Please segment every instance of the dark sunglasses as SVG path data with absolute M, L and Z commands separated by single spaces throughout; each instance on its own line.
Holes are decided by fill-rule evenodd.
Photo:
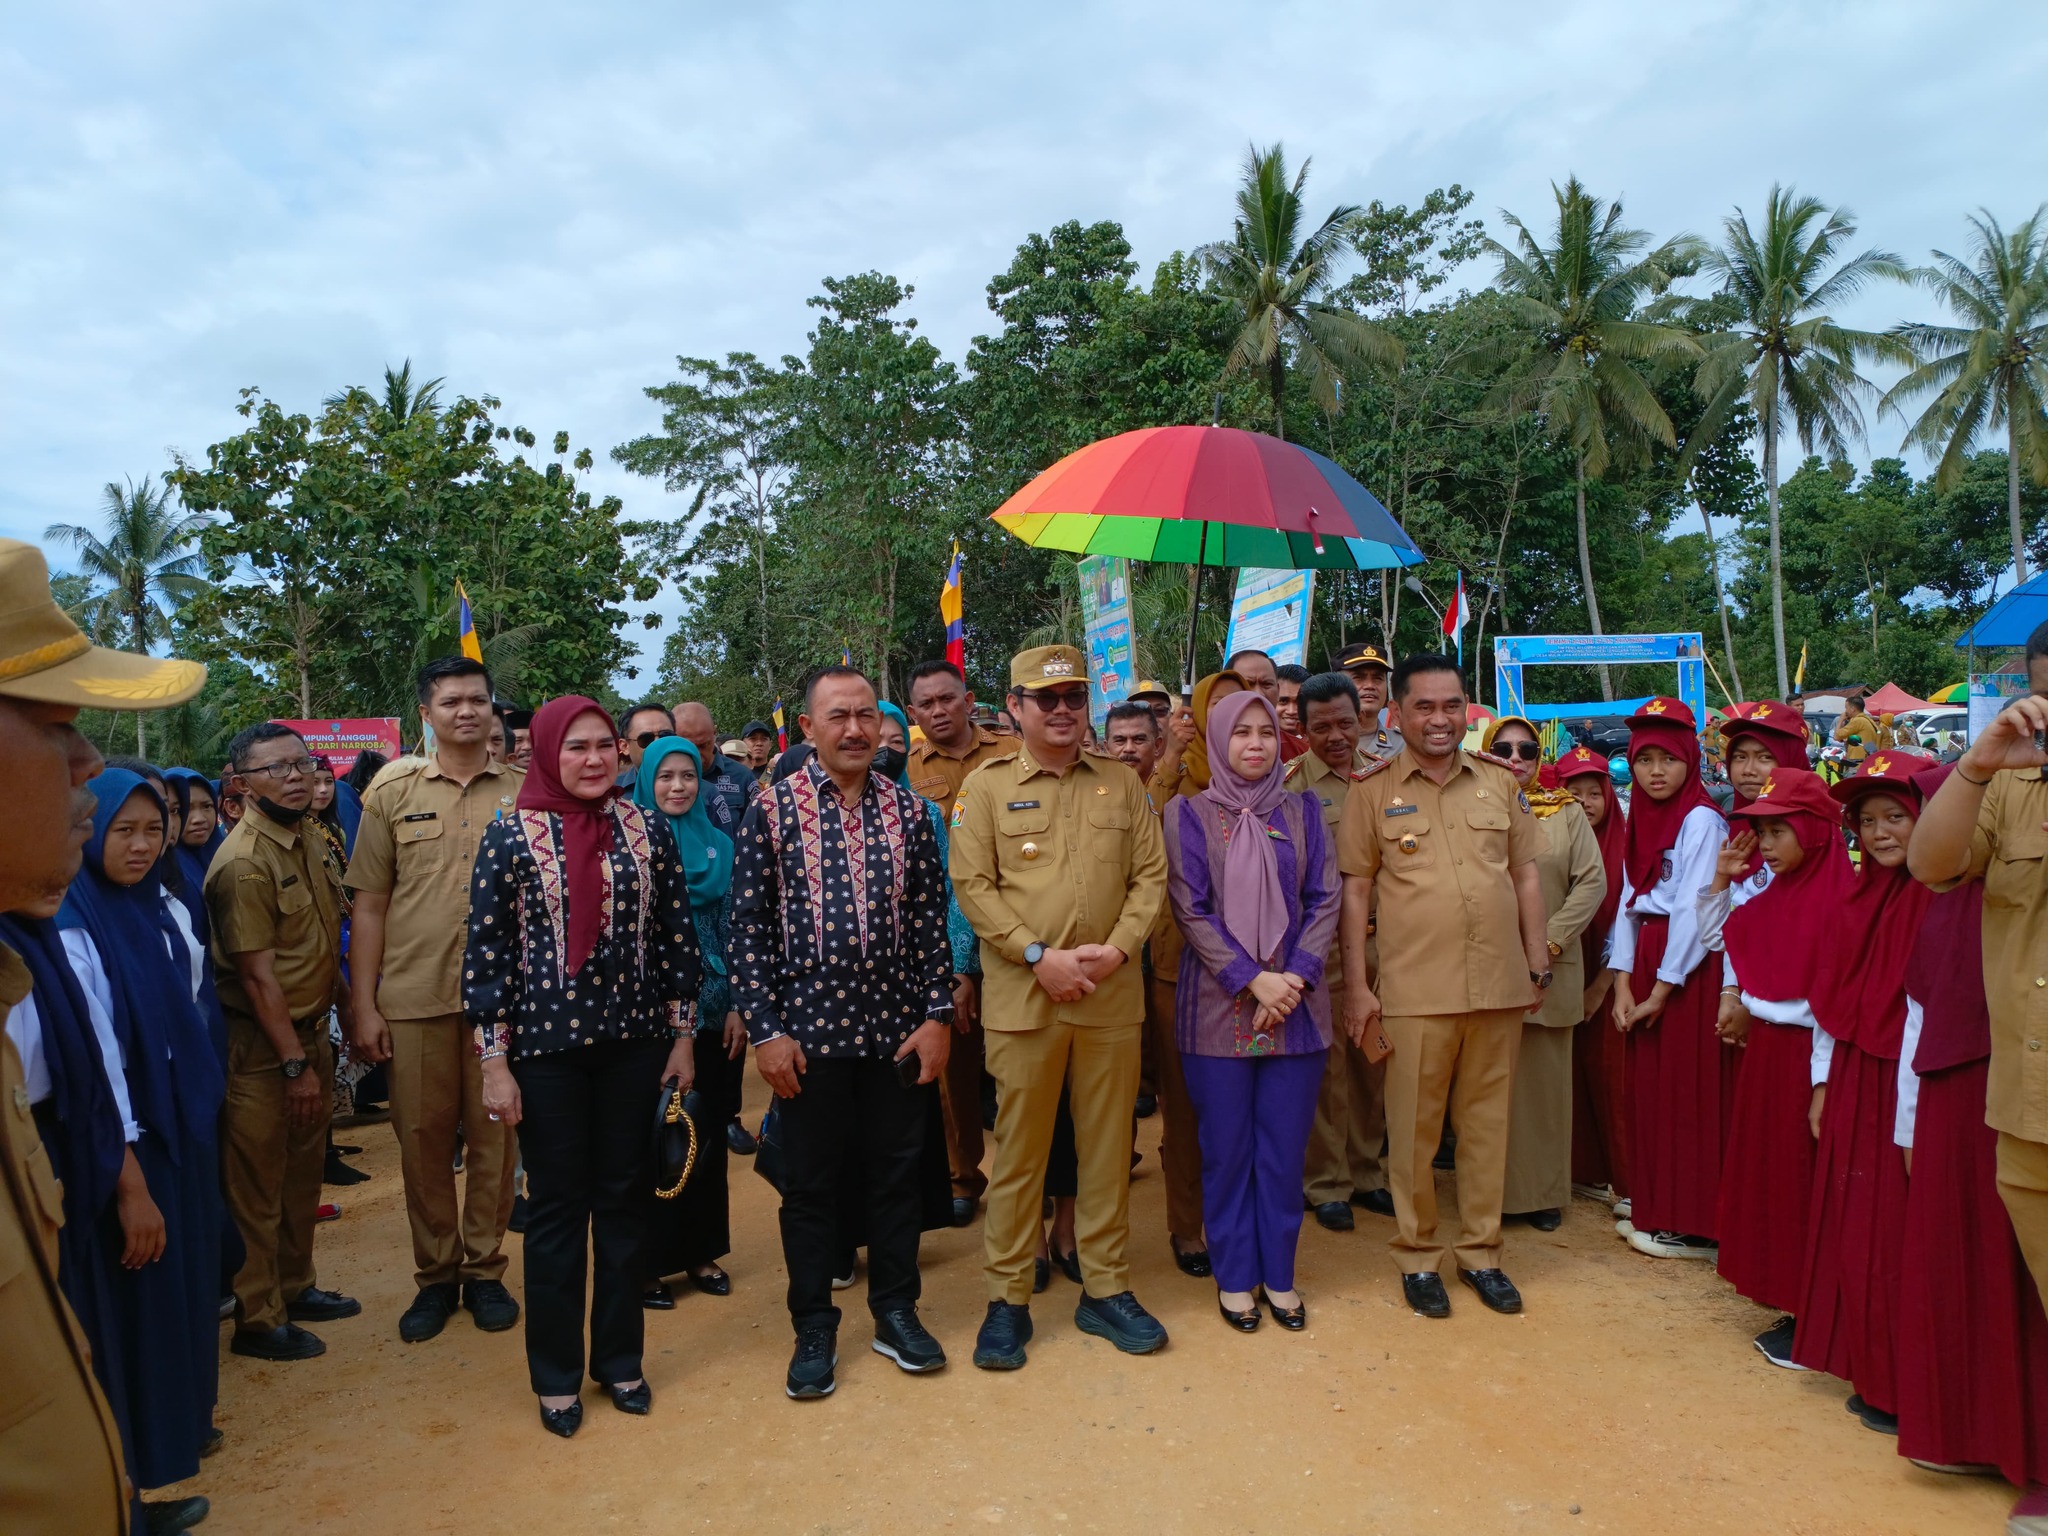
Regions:
M 1540 760 L 1542 749 L 1539 743 L 1526 741 L 1519 741 L 1511 743 L 1498 744 L 1500 754 L 1522 760 Z
M 671 730 L 663 732 L 642 732 L 631 738 L 643 752 L 656 742 L 674 736 L 675 732 Z
M 1042 712 L 1050 714 L 1061 707 L 1077 713 L 1086 712 L 1090 693 L 1086 685 L 1071 688 L 1027 690 L 1025 695 L 1034 701 Z

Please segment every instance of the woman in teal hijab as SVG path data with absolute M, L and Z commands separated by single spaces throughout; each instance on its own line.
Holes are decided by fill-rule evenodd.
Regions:
M 656 1278 L 643 1295 L 644 1306 L 659 1310 L 673 1309 L 677 1300 L 665 1277 L 686 1273 L 696 1289 L 714 1295 L 729 1295 L 732 1283 L 717 1261 L 730 1251 L 726 1124 L 739 1110 L 746 1034 L 732 1002 L 727 963 L 728 897 L 734 859 L 733 841 L 711 822 L 701 798 L 701 759 L 696 745 L 680 737 L 666 737 L 649 744 L 637 769 L 633 802 L 667 823 L 679 850 L 703 961 L 694 1038 L 700 1139 L 697 1167 L 683 1193 L 674 1200 L 658 1200 L 650 1228 L 650 1271 Z

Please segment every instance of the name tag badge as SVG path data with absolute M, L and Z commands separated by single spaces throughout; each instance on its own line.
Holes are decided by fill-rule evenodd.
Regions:
M 296 874 L 286 876 L 280 883 L 280 889 L 288 888 L 297 883 L 299 878 Z
M 1397 805 L 1388 807 L 1383 810 L 1383 816 L 1388 817 L 1404 816 L 1417 813 L 1421 807 L 1414 805 Z
M 400 818 L 402 824 L 407 824 L 438 820 L 438 812 L 432 811 L 408 814 Z
M 1037 800 L 1026 800 L 1022 801 L 1007 802 L 1006 809 L 1010 811 L 1019 811 L 1029 809 L 1036 809 L 1041 807 L 1041 802 Z

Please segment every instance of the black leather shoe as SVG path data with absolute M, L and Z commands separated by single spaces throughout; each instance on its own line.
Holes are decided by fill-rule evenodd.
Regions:
M 202 1459 L 210 1457 L 220 1450 L 224 1442 L 224 1432 L 216 1426 L 208 1430 L 198 1449 L 198 1454 Z
M 1211 1278 L 1214 1274 L 1209 1252 L 1205 1249 L 1184 1251 L 1170 1241 L 1176 1265 L 1183 1274 L 1196 1278 Z
M 1270 1296 L 1265 1296 L 1265 1304 L 1277 1325 L 1289 1331 L 1303 1331 L 1306 1326 L 1306 1316 L 1305 1303 L 1298 1302 L 1295 1307 L 1283 1309 L 1273 1302 Z
M 1432 1272 L 1404 1273 L 1402 1279 L 1404 1297 L 1412 1309 L 1420 1316 L 1438 1319 L 1449 1317 L 1451 1311 L 1448 1296 L 1439 1274 Z
M 1560 1208 L 1544 1208 L 1526 1214 L 1527 1224 L 1538 1231 L 1549 1232 L 1558 1230 L 1562 1221 L 1562 1213 Z
M 280 1362 L 309 1359 L 324 1354 L 326 1346 L 318 1336 L 291 1323 L 286 1323 L 269 1330 L 236 1329 L 232 1334 L 229 1348 L 232 1353 L 247 1357 Z
M 896 1363 L 905 1372 L 916 1374 L 941 1370 L 947 1363 L 943 1349 L 923 1326 L 914 1309 L 904 1308 L 877 1316 L 873 1350 Z
M 345 1162 L 337 1149 L 329 1148 L 326 1156 L 322 1179 L 324 1185 L 347 1187 L 368 1181 L 372 1175 L 351 1167 Z
M 742 1156 L 753 1156 L 758 1150 L 758 1142 L 756 1137 L 746 1129 L 739 1119 L 735 1118 L 727 1122 L 726 1135 L 729 1149 L 732 1153 Z
M 1457 1137 L 1447 1128 L 1441 1137 L 1438 1150 L 1432 1161 L 1433 1168 L 1442 1171 L 1455 1171 Z
M 1081 1331 L 1106 1339 L 1121 1351 L 1130 1354 L 1149 1354 L 1162 1348 L 1168 1341 L 1167 1331 L 1137 1300 L 1133 1292 L 1125 1291 L 1105 1299 L 1084 1295 L 1076 1309 L 1075 1322 Z
M 504 1285 L 496 1280 L 474 1280 L 463 1286 L 463 1305 L 471 1314 L 478 1330 L 488 1332 L 506 1331 L 516 1324 L 520 1315 L 519 1305 Z
M 1083 1284 L 1083 1275 L 1076 1249 L 1063 1254 L 1053 1250 L 1052 1261 L 1069 1280 L 1078 1285 Z
M 194 1496 L 184 1498 L 141 1502 L 142 1529 L 149 1536 L 165 1536 L 187 1530 L 203 1521 L 210 1511 L 210 1503 L 205 1497 Z
M 1157 1095 L 1140 1092 L 1135 1101 L 1135 1116 L 1140 1119 L 1150 1118 L 1157 1113 L 1158 1107 Z
M 676 1306 L 676 1299 L 672 1289 L 665 1281 L 657 1281 L 643 1291 L 642 1300 L 643 1308 L 647 1310 L 673 1310 Z
M 730 1275 L 714 1264 L 710 1269 L 710 1273 L 701 1275 L 692 1271 L 689 1277 L 691 1284 L 701 1292 L 716 1296 L 729 1296 L 732 1289 Z
M 1250 1309 L 1243 1311 L 1233 1310 L 1223 1303 L 1219 1293 L 1218 1304 L 1219 1312 L 1227 1324 L 1235 1330 L 1244 1333 L 1255 1332 L 1260 1325 L 1262 1316 L 1256 1302 Z
M 564 1439 L 573 1438 L 582 1425 L 583 1405 L 578 1401 L 563 1409 L 551 1409 L 541 1405 L 539 1410 L 541 1422 L 547 1431 Z
M 430 1284 L 420 1288 L 399 1321 L 399 1333 L 402 1341 L 408 1343 L 424 1342 L 440 1334 L 457 1308 L 459 1296 L 459 1286 L 451 1282 Z
M 828 1327 L 810 1327 L 798 1334 L 786 1380 L 786 1396 L 798 1400 L 822 1398 L 831 1394 L 837 1388 L 834 1373 L 836 1365 L 836 1332 Z
M 989 1370 L 1014 1370 L 1026 1364 L 1026 1346 L 1032 1337 L 1033 1327 L 1028 1308 L 1000 1301 L 991 1301 L 977 1336 L 973 1357 L 974 1366 Z
M 1460 1279 L 1477 1293 L 1482 1302 L 1490 1309 L 1502 1314 L 1516 1314 L 1522 1311 L 1522 1299 L 1519 1292 L 1502 1270 L 1495 1268 L 1472 1270 L 1460 1268 L 1458 1272 Z
M 356 1299 L 314 1287 L 309 1287 L 296 1298 L 287 1303 L 287 1316 L 294 1321 L 309 1322 L 333 1321 L 360 1315 L 361 1305 Z
M 976 1214 L 977 1202 L 972 1198 L 955 1196 L 951 1204 L 951 1225 L 956 1228 L 962 1228 L 972 1223 Z
M 1377 1215 L 1392 1218 L 1395 1214 L 1394 1204 L 1390 1191 L 1383 1188 L 1365 1191 L 1355 1191 L 1351 1197 L 1350 1203 Z
M 1034 1258 L 1034 1279 L 1033 1288 L 1034 1294 L 1041 1294 L 1049 1288 L 1051 1273 L 1051 1264 L 1048 1258 Z
M 1355 1220 L 1348 1202 L 1332 1201 L 1317 1205 L 1314 1209 L 1314 1216 L 1319 1225 L 1334 1232 L 1349 1232 L 1355 1230 Z
M 602 1384 L 616 1409 L 624 1413 L 639 1416 L 646 1416 L 651 1411 L 651 1388 L 648 1382 L 644 1379 L 636 1385 L 628 1387 L 611 1384 Z
M 524 1235 L 527 1227 L 529 1208 L 528 1198 L 523 1193 L 515 1196 L 513 1207 L 508 1223 L 507 1231 Z
M 1895 1414 L 1887 1412 L 1870 1404 L 1858 1394 L 1853 1394 L 1845 1405 L 1848 1411 L 1858 1418 L 1866 1428 L 1884 1434 L 1894 1436 L 1898 1435 L 1898 1420 Z

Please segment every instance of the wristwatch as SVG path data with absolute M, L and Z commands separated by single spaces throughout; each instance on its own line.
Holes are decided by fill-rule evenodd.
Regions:
M 1548 952 L 1552 959 L 1560 957 L 1562 953 L 1562 947 L 1554 941 L 1548 941 L 1547 946 Z
M 1546 990 L 1552 985 L 1554 972 L 1547 969 L 1540 973 L 1533 971 L 1529 972 L 1530 979 L 1538 988 Z
M 302 1056 L 295 1058 L 285 1059 L 280 1062 L 280 1069 L 284 1077 L 288 1080 L 295 1080 L 308 1069 L 309 1063 L 308 1059 Z
M 1034 967 L 1042 959 L 1046 952 L 1046 947 L 1043 943 L 1035 941 L 1025 947 L 1023 954 L 1024 962 L 1027 966 Z

